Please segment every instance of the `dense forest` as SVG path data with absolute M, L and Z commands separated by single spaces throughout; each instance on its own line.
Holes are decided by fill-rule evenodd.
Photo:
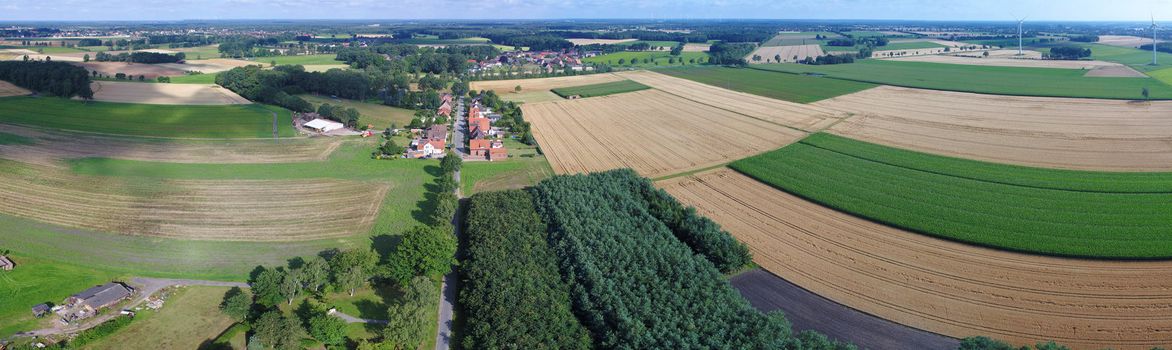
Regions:
M 462 284 L 459 301 L 467 316 L 465 332 L 460 345 L 466 349 L 591 349 L 589 334 L 571 312 L 568 286 L 562 280 L 554 253 L 546 243 L 545 227 L 537 213 L 529 193 L 520 190 L 476 194 L 470 199 L 466 217 L 467 257 L 461 264 Z
M 1158 44 L 1156 48 L 1157 51 L 1162 52 L 1168 53 L 1172 53 L 1172 43 L 1163 42 Z M 1152 44 L 1144 44 L 1139 47 L 1139 49 L 1147 51 L 1152 51 Z
M 1091 49 L 1074 46 L 1059 46 L 1050 48 L 1050 52 L 1046 56 L 1051 59 L 1068 60 L 1076 60 L 1089 57 L 1092 55 Z
M 747 63 L 744 58 L 756 48 L 756 45 L 752 43 L 732 43 L 718 42 L 710 46 L 709 53 L 710 57 L 708 63 L 715 65 L 746 65 Z
M 654 186 L 651 181 L 640 177 L 631 177 L 631 187 L 639 190 L 648 205 L 649 213 L 668 227 L 679 240 L 714 264 L 721 272 L 730 273 L 749 264 L 752 259 L 747 246 L 734 238 L 727 231 L 723 231 L 718 224 L 699 214 L 691 207 L 686 207 L 665 191 Z
M 69 98 L 76 96 L 91 100 L 94 94 L 90 87 L 90 75 L 85 68 L 63 62 L 41 61 L 0 61 L 0 79 L 30 90 L 49 95 Z
M 125 62 L 150 64 L 161 63 L 174 63 L 183 61 L 187 57 L 181 52 L 173 54 L 168 54 L 152 52 L 138 51 L 140 52 L 112 54 L 104 52 L 98 52 L 95 56 L 95 60 L 101 62 Z

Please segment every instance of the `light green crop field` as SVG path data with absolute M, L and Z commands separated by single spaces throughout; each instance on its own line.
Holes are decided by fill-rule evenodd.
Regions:
M 414 111 L 406 109 L 393 107 L 375 103 L 371 103 L 345 99 L 333 99 L 325 96 L 311 95 L 298 95 L 309 102 L 316 108 L 323 104 L 340 105 L 349 108 L 354 108 L 358 110 L 361 115 L 359 122 L 359 126 L 364 126 L 369 124 L 374 126 L 376 130 L 382 130 L 391 126 L 391 124 L 395 124 L 400 127 L 409 124 L 414 115 Z
M 186 60 L 197 60 L 219 58 L 221 57 L 217 45 L 207 45 L 209 46 L 204 46 L 189 48 L 173 48 L 175 49 L 164 48 L 162 49 L 168 50 L 181 51 L 185 53 Z
M 1148 75 L 1167 84 L 1172 85 L 1172 68 L 1165 68 L 1159 70 L 1151 71 L 1147 72 Z
M 215 81 L 217 74 L 196 74 L 192 75 L 175 76 L 170 77 L 171 83 L 178 84 L 215 84 Z
M 601 96 L 637 91 L 648 89 L 651 87 L 629 80 L 618 81 L 581 86 L 552 89 L 552 92 L 564 98 L 568 98 L 575 95 L 583 98 Z
M 829 98 L 865 90 L 877 85 L 844 80 L 741 68 L 731 68 L 704 66 L 689 66 L 691 67 L 670 68 L 655 70 L 657 72 L 706 84 L 742 92 L 799 103 L 810 103 Z
M 155 105 L 81 101 L 42 97 L 9 97 L 0 99 L 0 122 L 76 131 L 139 136 L 203 138 L 273 138 L 273 117 L 277 114 L 277 129 L 279 137 L 289 137 L 295 134 L 291 122 L 290 111 L 278 107 L 259 105 L 192 106 L 184 105 Z
M 1040 68 L 1002 67 L 877 60 L 863 60 L 852 64 L 826 65 L 776 64 L 754 65 L 753 69 L 758 69 L 801 74 L 817 74 L 832 78 L 906 87 L 1007 95 L 1096 98 L 1115 99 L 1142 99 L 1141 90 L 1149 87 L 1152 99 L 1172 99 L 1172 86 L 1152 78 L 1085 77 L 1083 70 Z
M 265 57 L 257 57 L 253 59 L 254 61 L 268 65 L 275 61 L 277 65 L 324 65 L 339 64 L 342 62 L 335 60 L 336 55 L 332 54 L 319 54 L 317 55 L 281 56 Z
M 535 185 L 543 179 L 553 176 L 555 174 L 544 156 L 536 152 L 536 147 L 523 144 L 518 141 L 506 138 L 504 142 L 510 154 L 510 158 L 506 161 L 490 162 L 464 162 L 461 171 L 461 191 L 464 196 L 469 196 L 476 193 L 524 188 Z
M 0 46 L 0 49 L 25 49 L 38 52 L 42 52 L 45 54 L 53 54 L 72 53 L 85 52 L 85 50 L 80 49 L 76 48 L 56 46 Z
M 684 52 L 679 56 L 671 56 L 669 52 L 665 51 L 643 51 L 641 52 L 620 52 L 602 55 L 586 58 L 583 61 L 587 63 L 600 64 L 606 64 L 617 67 L 653 67 L 658 66 L 681 65 L 680 59 L 682 58 L 683 65 L 698 64 L 708 61 L 708 57 L 707 53 L 701 52 Z M 672 57 L 676 57 L 676 63 L 670 65 L 669 61 Z M 631 64 L 632 60 L 638 60 L 637 63 Z M 619 64 L 619 60 L 624 60 L 623 64 Z M 695 63 L 689 62 L 694 59 Z M 644 62 L 645 58 L 648 62 Z
M 1172 173 L 1106 173 L 1034 168 L 990 163 L 931 155 L 867 143 L 827 134 L 815 134 L 800 142 L 772 152 L 735 162 L 730 167 L 762 182 L 829 207 L 892 226 L 943 238 L 1009 250 L 1064 256 L 1117 259 L 1160 259 L 1172 257 L 1172 234 L 1167 229 L 1172 223 Z
M 1124 64 L 1143 72 L 1172 68 L 1172 54 L 1161 52 L 1157 53 L 1158 61 L 1159 65 L 1154 66 L 1150 65 L 1152 59 L 1152 55 L 1151 51 L 1142 50 L 1131 48 L 1097 44 L 1072 43 L 1074 45 L 1092 49 L 1092 54 L 1091 59 L 1113 62 Z
M 633 42 L 629 42 L 618 44 L 621 45 L 628 46 L 633 44 L 644 43 L 649 45 L 653 47 L 671 48 L 679 45 L 681 42 L 671 41 L 660 41 L 642 40 L 638 40 Z

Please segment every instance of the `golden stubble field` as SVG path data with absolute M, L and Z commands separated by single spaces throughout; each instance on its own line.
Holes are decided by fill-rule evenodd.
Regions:
M 866 313 L 909 326 L 959 338 L 980 335 L 1003 339 L 1017 345 L 1052 340 L 1077 348 L 1147 349 L 1172 342 L 1172 279 L 1166 271 L 1172 270 L 1172 262 L 1134 262 L 1077 260 L 1012 253 L 946 241 L 877 224 L 808 202 L 726 168 L 656 183 L 684 203 L 696 207 L 700 213 L 711 218 L 751 248 L 755 262 L 767 270 L 810 291 Z
M 247 104 L 252 102 L 227 89 L 216 85 L 192 84 L 178 84 L 127 82 L 97 81 L 91 83 L 91 88 L 94 92 L 94 100 L 110 102 L 175 105 L 214 105 Z
M 802 60 L 808 57 L 816 57 L 826 55 L 820 45 L 814 44 L 808 45 L 770 46 L 762 46 L 758 48 L 745 57 L 745 60 L 750 63 L 790 63 Z M 754 61 L 752 57 L 759 54 L 761 61 Z M 780 56 L 781 60 L 779 61 L 774 60 L 775 56 Z
M 1117 171 L 1172 171 L 1172 101 L 1144 102 L 1110 100 L 1004 96 L 914 89 L 884 86 L 817 102 L 816 106 L 854 114 L 854 116 L 830 128 L 830 132 L 859 140 L 930 153 L 1002 163 L 1066 169 Z
M 31 91 L 25 89 L 14 85 L 8 82 L 4 81 L 0 81 L 0 97 L 18 96 L 22 96 L 31 94 Z
M 788 127 L 699 103 L 657 90 L 646 90 L 636 92 L 592 98 L 522 105 L 526 119 L 532 123 L 534 134 L 556 173 L 560 174 L 590 172 L 621 168 L 632 168 L 642 175 L 652 178 L 729 162 L 746 156 L 771 150 L 801 138 L 805 133 Z

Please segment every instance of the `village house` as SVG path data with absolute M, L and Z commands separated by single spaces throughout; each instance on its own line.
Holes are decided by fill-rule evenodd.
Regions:
M 69 322 L 88 318 L 96 315 L 98 311 L 116 304 L 121 301 L 131 297 L 133 294 L 133 289 L 119 282 L 111 282 L 106 284 L 93 287 L 71 296 L 64 301 L 65 307 L 58 311 L 58 313 L 64 321 Z
M 504 146 L 502 141 L 498 140 L 474 139 L 469 141 L 469 154 L 473 157 L 480 157 L 490 161 L 497 161 L 507 159 L 508 155 L 506 148 Z
M 426 135 L 427 139 L 431 140 L 440 141 L 446 141 L 448 132 L 446 125 L 434 125 L 427 129 Z
M 441 157 L 444 155 L 448 130 L 445 125 L 433 125 L 426 130 L 421 137 L 413 140 L 407 153 L 407 158 L 424 158 Z
M 15 265 L 13 261 L 7 257 L 2 255 L 0 255 L 0 270 L 9 271 L 14 269 Z

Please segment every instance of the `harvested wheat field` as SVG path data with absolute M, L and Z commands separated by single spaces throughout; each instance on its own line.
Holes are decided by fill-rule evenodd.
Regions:
M 1003 163 L 1065 169 L 1115 171 L 1172 171 L 1172 123 L 1168 118 L 1172 113 L 1172 102 L 1140 102 L 1112 100 L 1008 96 L 926 90 L 884 86 L 813 103 L 820 107 L 856 114 L 828 130 L 832 133 L 864 141 L 942 155 Z
M 182 140 L 126 137 L 122 136 L 115 137 L 63 131 L 36 129 L 0 123 L 0 132 L 25 138 L 29 141 L 0 144 L 0 158 L 53 167 L 65 167 L 65 160 L 92 157 L 176 163 L 280 163 L 325 161 L 344 141 L 336 138 L 305 138 L 281 139 L 279 143 L 271 140 Z
M 192 71 L 196 71 L 208 74 L 216 73 L 226 71 L 233 68 L 251 65 L 262 65 L 256 62 L 235 59 L 213 58 L 214 59 L 196 60 L 190 60 L 183 63 L 175 63 L 155 64 L 158 66 L 166 68 L 173 69 L 183 72 Z
M 889 58 L 884 60 L 922 62 L 968 65 L 1040 68 L 1079 69 L 1085 69 L 1089 70 L 1106 67 L 1127 67 L 1118 63 L 1099 61 L 1057 60 L 1025 59 L 1002 57 L 993 57 L 983 58 L 976 56 L 931 55 L 916 56 Z
M 641 175 L 653 178 L 725 163 L 750 155 L 774 149 L 803 137 L 805 133 L 790 128 L 699 103 L 656 90 L 634 92 L 584 99 L 526 104 L 522 106 L 526 119 L 532 123 L 533 132 L 555 172 L 560 174 L 589 172 L 631 167 Z
M 1151 44 L 1151 37 L 1124 36 L 1114 35 L 1100 35 L 1098 43 L 1113 46 L 1136 48 L 1142 45 Z M 1157 42 L 1164 42 L 1164 40 L 1157 40 Z
M 160 64 L 151 64 L 116 62 L 100 62 L 92 61 L 90 62 L 73 62 L 76 64 L 85 68 L 90 71 L 96 71 L 103 75 L 114 77 L 118 73 L 122 73 L 135 76 L 145 76 L 145 79 L 155 79 L 160 76 L 180 76 L 185 74 L 185 70 L 171 67 Z
M 726 89 L 689 80 L 648 71 L 619 72 L 617 75 L 685 99 L 768 122 L 806 131 L 818 131 L 836 122 L 845 115 L 834 110 L 807 104 L 794 103 Z
M 682 51 L 685 52 L 705 52 L 709 50 L 711 45 L 702 43 L 686 43 Z
M 0 80 L 0 97 L 18 96 L 22 96 L 31 94 L 31 91 L 25 89 L 14 85 L 8 82 Z
M 1167 274 L 1172 262 L 1129 262 L 1077 260 L 1011 253 L 952 242 L 891 228 L 819 206 L 727 169 L 723 169 L 657 183 L 682 202 L 691 205 L 749 245 L 757 264 L 797 285 L 839 303 L 908 326 L 959 338 L 981 335 L 1004 339 L 1016 344 L 1052 340 L 1078 348 L 1146 349 L 1172 342 L 1172 280 Z
M 125 234 L 204 240 L 273 241 L 317 239 L 346 236 L 369 230 L 390 185 L 353 181 L 331 180 L 155 180 L 70 175 L 67 171 L 0 160 L 0 202 L 8 204 L 0 208 L 1 213 L 32 219 L 51 224 Z
M 231 91 L 216 85 L 146 83 L 97 81 L 90 84 L 94 93 L 93 100 L 111 102 L 174 105 L 216 105 L 247 104 L 251 102 Z
M 509 94 L 518 93 L 514 90 L 516 86 L 521 86 L 520 93 L 546 91 L 557 88 L 589 85 L 623 80 L 623 78 L 607 73 L 594 74 L 560 77 L 529 79 L 496 80 L 482 81 L 474 81 L 470 83 L 470 89 L 475 90 L 492 90 L 503 97 Z
M 575 45 L 581 45 L 604 44 L 608 45 L 613 44 L 624 43 L 637 41 L 639 39 L 597 39 L 575 38 L 565 39 Z
M 792 62 L 796 62 L 811 57 L 816 57 L 826 55 L 820 45 L 814 44 L 809 45 L 771 46 L 761 46 L 745 57 L 745 60 L 750 63 L 780 63 L 774 60 L 777 55 L 781 57 L 781 63 Z M 760 56 L 762 61 L 754 61 L 753 56 Z

